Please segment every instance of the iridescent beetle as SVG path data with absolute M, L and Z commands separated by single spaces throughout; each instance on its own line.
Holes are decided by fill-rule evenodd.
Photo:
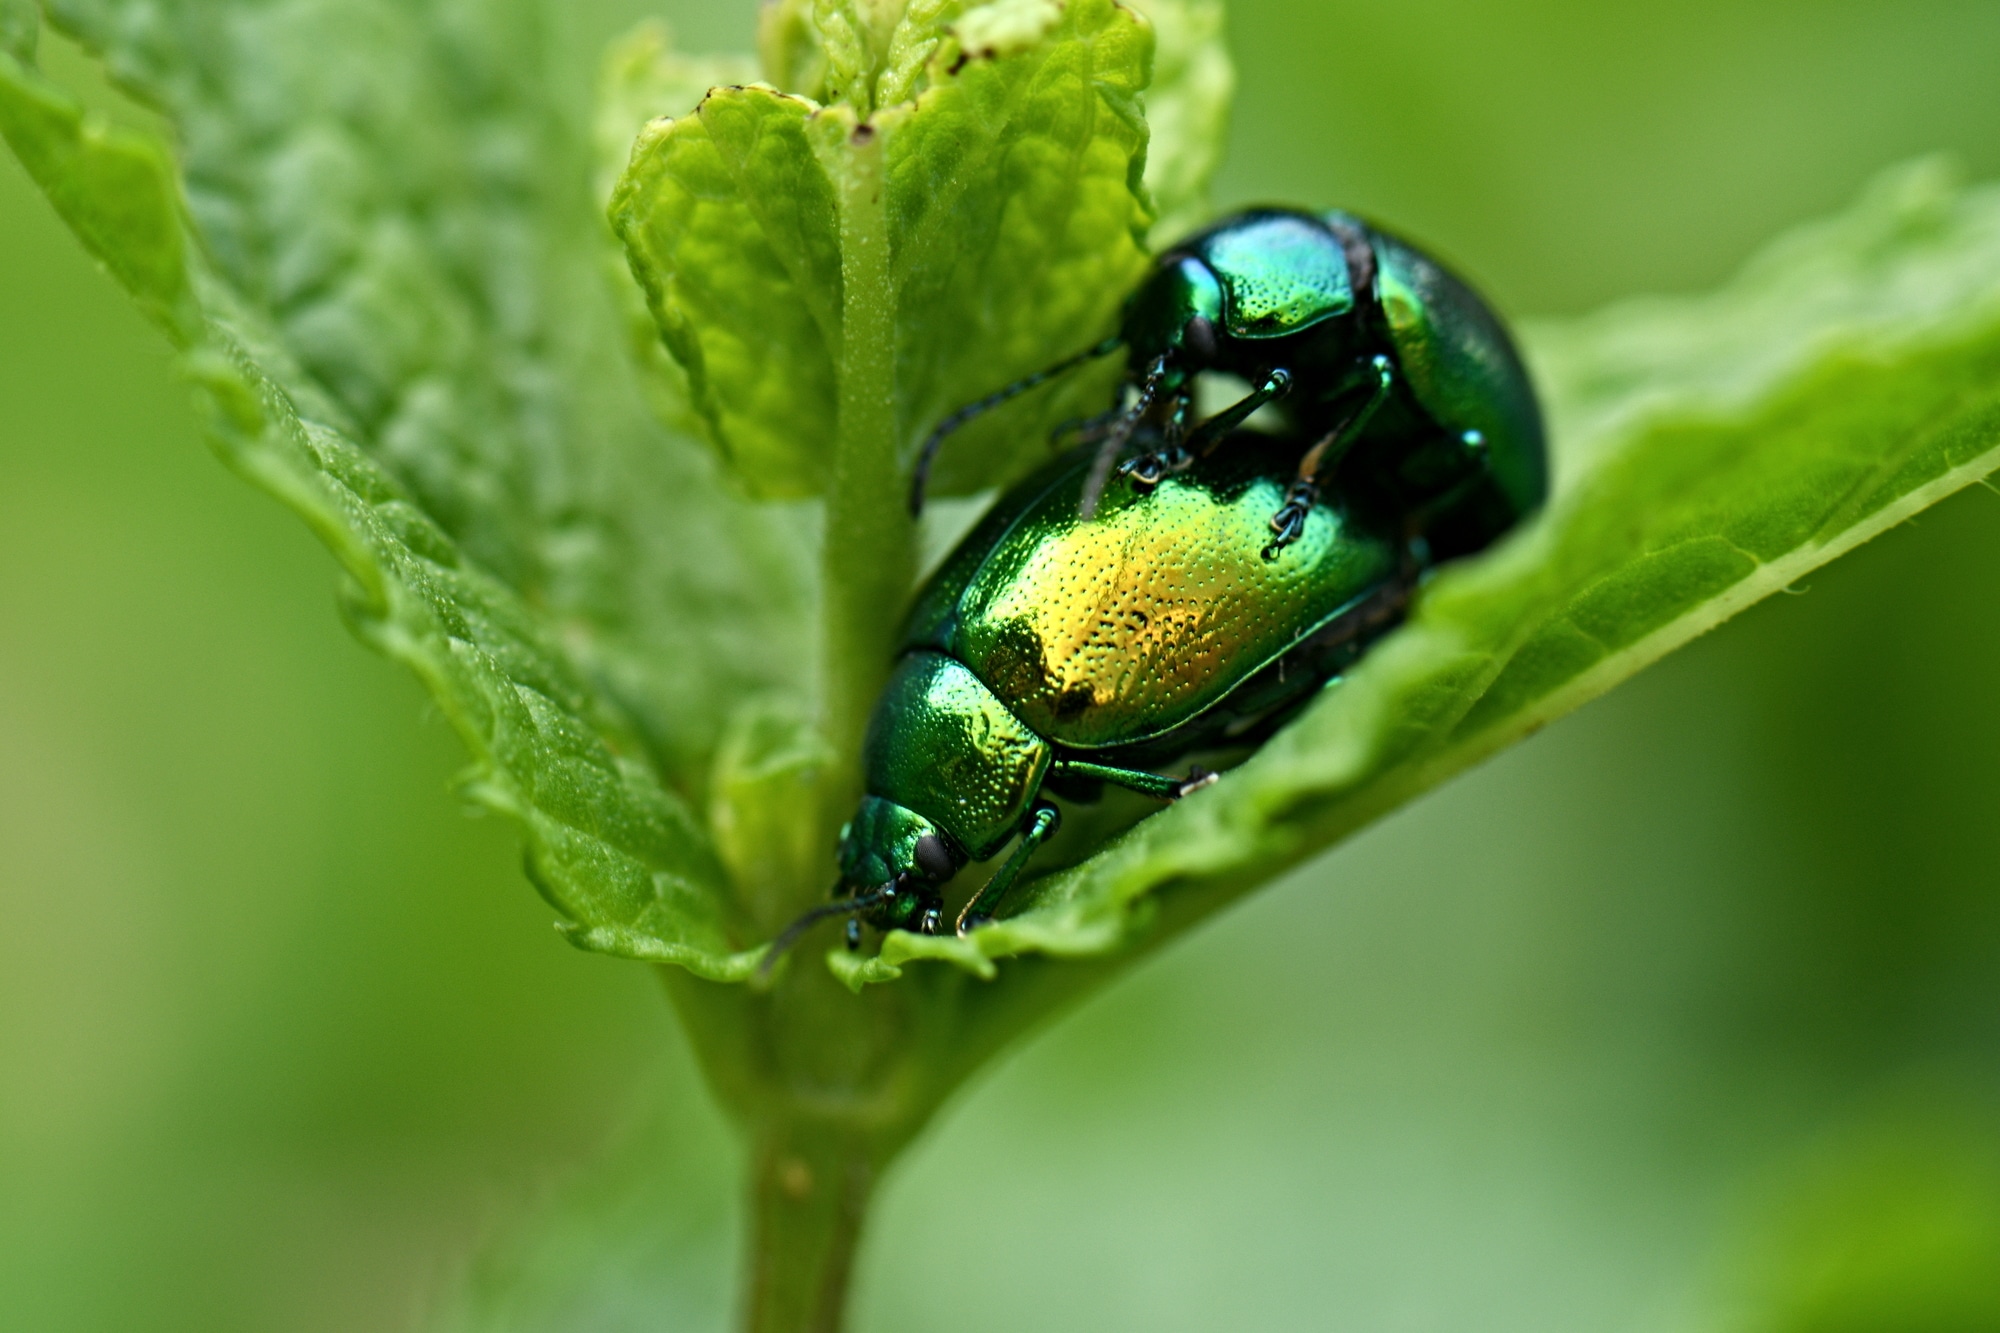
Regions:
M 895 671 L 874 712 L 866 747 L 866 797 L 842 836 L 836 899 L 793 923 L 766 957 L 773 961 L 813 920 L 847 914 L 852 946 L 862 923 L 936 934 L 944 927 L 943 886 L 969 863 L 1016 850 L 955 918 L 961 934 L 989 917 L 1061 819 L 1045 793 L 1085 797 L 1106 783 L 1172 802 L 1215 780 L 1203 770 L 1168 777 L 1156 771 L 1191 753 L 1254 746 L 1400 619 L 1423 572 L 1438 561 L 1483 549 L 1539 507 L 1548 488 L 1544 431 L 1530 380 L 1501 322 L 1466 284 L 1416 249 L 1344 214 L 1261 209 L 1231 217 L 1161 257 L 1128 303 L 1119 336 L 986 397 L 946 419 L 926 442 L 913 478 L 912 505 L 920 508 L 930 466 L 944 440 L 967 420 L 1092 359 L 1126 347 L 1130 371 L 1117 403 L 1091 426 L 1100 446 L 1075 451 L 1006 494 L 918 595 Z M 1198 376 L 1227 372 L 1254 386 L 1239 402 L 1203 421 L 1192 420 Z M 1266 403 L 1279 409 L 1284 427 L 1274 435 L 1239 429 Z
M 1501 322 L 1469 286 L 1421 251 L 1346 214 L 1265 208 L 1229 217 L 1162 256 L 1129 301 L 1118 336 L 996 392 L 945 419 L 925 442 L 913 478 L 912 505 L 920 510 L 931 465 L 946 439 L 974 417 L 1122 345 L 1128 352 L 1126 398 L 1093 424 L 1105 440 L 1101 459 L 1116 455 L 1142 422 L 1157 423 L 1159 445 L 1125 462 L 1123 472 L 1143 487 L 1189 465 L 1268 403 L 1277 405 L 1302 448 L 1284 502 L 1272 519 L 1271 555 L 1294 541 L 1315 496 L 1336 475 L 1346 491 L 1370 491 L 1379 506 L 1408 508 L 1440 558 L 1480 549 L 1541 503 L 1547 484 L 1543 429 L 1531 382 Z M 1229 373 L 1255 386 L 1240 402 L 1198 424 L 1191 424 L 1197 378 L 1205 372 Z

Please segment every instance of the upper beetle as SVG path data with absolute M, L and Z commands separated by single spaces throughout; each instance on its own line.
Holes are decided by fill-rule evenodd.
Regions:
M 1270 521 L 1269 559 L 1295 540 L 1316 494 L 1334 479 L 1360 504 L 1393 513 L 1422 534 L 1439 558 L 1480 549 L 1540 504 L 1548 488 L 1544 431 L 1535 395 L 1518 352 L 1503 325 L 1469 285 L 1421 250 L 1346 213 L 1263 208 L 1232 215 L 1161 256 L 1127 303 L 1117 336 L 953 413 L 926 440 L 913 478 L 912 504 L 920 508 L 930 465 L 946 437 L 970 419 L 1097 356 L 1125 347 L 1129 366 L 1120 401 L 1091 425 L 1104 441 L 1099 474 L 1081 500 L 1092 511 L 1110 464 L 1142 423 L 1153 425 L 1152 445 L 1121 470 L 1140 486 L 1150 485 L 1215 446 L 1266 403 L 1282 413 L 1298 451 L 1294 478 Z M 1193 422 L 1197 378 L 1206 371 L 1232 374 L 1253 386 L 1249 395 L 1204 421 Z

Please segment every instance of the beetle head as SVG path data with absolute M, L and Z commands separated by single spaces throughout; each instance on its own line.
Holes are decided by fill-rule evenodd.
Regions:
M 1218 335 L 1224 320 L 1223 289 L 1207 264 L 1192 255 L 1164 260 L 1132 296 L 1124 316 L 1123 333 L 1134 367 L 1150 366 L 1164 357 L 1173 382 L 1161 386 L 1170 392 L 1178 388 L 1180 378 L 1191 377 L 1212 364 L 1218 356 Z
M 927 819 L 904 806 L 877 796 L 865 797 L 854 819 L 843 831 L 839 860 L 842 885 L 858 894 L 881 894 L 881 902 L 863 912 L 866 920 L 883 929 L 908 926 L 926 901 L 934 899 L 938 888 L 953 877 L 965 862 L 942 832 Z

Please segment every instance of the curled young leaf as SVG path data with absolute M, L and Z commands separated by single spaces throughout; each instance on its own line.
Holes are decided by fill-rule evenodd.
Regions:
M 1221 158 L 1235 85 L 1235 71 L 1223 39 L 1224 15 L 1220 0 L 1127 0 L 1154 26 L 1156 45 L 1153 77 L 1144 100 L 1150 139 L 1144 180 L 1158 218 L 1151 233 L 1156 252 L 1202 226 L 1210 213 L 1208 186 Z
M 670 27 L 661 20 L 644 21 L 610 46 L 601 65 L 594 122 L 596 197 L 607 205 L 631 157 L 634 141 L 653 118 L 689 114 L 712 88 L 749 83 L 756 78 L 755 63 L 737 56 L 692 56 L 676 49 Z M 698 439 L 705 428 L 692 409 L 686 374 L 663 343 L 643 295 L 633 282 L 621 245 L 606 228 L 605 265 L 610 286 L 624 316 L 629 342 L 648 398 L 661 421 L 675 431 Z
M 647 295 L 662 338 L 688 376 L 691 397 L 728 466 L 752 493 L 769 497 L 814 495 L 825 487 L 829 461 L 824 439 L 833 419 L 841 301 L 840 258 L 832 187 L 814 158 L 805 127 L 818 108 L 803 99 L 757 87 L 716 89 L 688 117 L 656 121 L 642 133 L 612 204 L 612 216 Z
M 913 100 L 830 105 L 760 87 L 717 90 L 692 116 L 653 124 L 640 139 L 611 211 L 667 344 L 687 371 L 695 404 L 739 480 L 756 495 L 816 495 L 827 485 L 839 361 L 845 353 L 843 267 L 853 260 L 836 200 L 861 171 L 854 144 L 880 155 L 896 327 L 893 395 L 901 453 L 910 454 L 924 430 L 952 409 L 1103 335 L 1145 260 L 1140 241 L 1149 222 L 1140 180 L 1146 141 L 1139 101 L 1151 54 L 1149 29 L 1108 0 L 1078 0 L 1058 10 L 1008 3 L 963 15 L 980 48 L 944 20 L 953 9 L 912 7 L 894 27 L 870 26 L 871 9 L 849 5 L 823 24 L 833 86 L 862 76 Z M 1002 480 L 1040 452 L 1039 436 L 1074 400 L 1075 386 L 997 414 L 956 444 L 939 476 L 945 490 L 976 489 Z

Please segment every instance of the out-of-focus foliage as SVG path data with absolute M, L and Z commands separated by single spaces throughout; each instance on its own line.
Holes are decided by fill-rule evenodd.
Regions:
M 1768 1293 L 1709 1251 L 1751 1232 L 1800 1230 L 1783 1202 L 1737 1217 L 1724 1203 L 1765 1168 L 1809 1130 L 1856 1114 L 1857 1092 L 1926 1051 L 1977 1106 L 1991 1041 L 1962 1016 L 1990 1010 L 1989 846 L 1977 832 L 2000 745 L 1981 702 L 1996 659 L 1974 613 L 1996 553 L 1976 494 L 1756 617 L 1250 908 L 1020 1062 L 948 1125 L 888 1199 L 863 1310 L 877 1324 L 1213 1326 L 1217 1316 L 1308 1328 L 1345 1309 L 1356 1323 L 1594 1329 L 1682 1309 L 1717 1287 Z M 1948 140 L 1997 166 L 1964 65 L 1992 42 L 1979 16 L 1935 7 L 1809 11 L 1784 5 L 1626 12 L 1497 6 L 1372 15 L 1238 3 L 1237 38 L 1254 67 L 1228 195 L 1353 201 L 1441 244 L 1521 310 L 1591 303 L 1608 293 L 1716 276 L 1776 224 L 1824 211 L 1885 160 Z M 208 1032 L 207 1083 L 119 1100 L 10 1044 L 8 1107 L 127 1106 L 117 1117 L 67 1116 L 74 1152 L 22 1167 L 37 1142 L 16 1111 L 1 1166 L 36 1254 L 67 1255 L 79 1280 L 48 1284 L 51 1328 L 189 1317 L 194 1327 L 313 1326 L 328 1288 L 398 1290 L 429 1282 L 395 1255 L 454 1251 L 471 1225 L 457 1213 L 392 1246 L 363 1180 L 396 1174 L 392 1145 L 442 1143 L 387 1117 L 380 1138 L 245 1182 L 256 1134 L 213 1139 L 172 1179 L 114 1168 L 157 1142 L 187 1143 L 271 1050 L 307 1051 L 326 1081 L 290 1143 L 428 1095 L 462 1065 L 412 1058 L 357 1098 L 336 1071 L 364 1066 L 451 994 L 429 983 L 345 1050 L 321 1038 L 365 1020 L 280 986 L 278 964 L 145 1045 L 173 1053 Z M 100 902 L 158 904 L 121 959 L 67 992 L 63 930 L 10 974 L 5 1002 L 79 1048 L 210 983 L 142 966 L 165 950 L 186 958 L 188 891 L 226 931 L 244 931 L 299 866 L 165 854 L 139 802 L 201 780 L 191 716 L 224 736 L 244 727 L 243 698 L 298 669 L 290 660 L 258 673 L 197 671 L 97 741 L 10 724 L 9 781 L 47 808 L 72 790 L 20 756 L 66 757 L 96 783 L 158 758 L 157 780 L 67 843 L 23 819 L 9 845 L 47 851 L 8 866 L 10 925 L 58 873 L 99 885 Z M 32 593 L 159 565 L 160 543 L 120 543 L 123 531 L 205 541 L 203 529 L 158 527 L 158 493 L 78 517 L 100 540 L 67 548 L 30 507 L 64 490 L 15 484 L 15 463 L 90 493 L 133 458 L 145 419 L 178 411 L 161 393 L 74 474 L 56 435 L 8 434 L 11 534 L 9 697 L 78 718 L 102 703 L 35 665 L 97 641 L 104 661 L 129 653 L 135 634 L 97 640 Z M 386 856 L 347 872 L 369 892 L 347 932 L 278 933 L 271 954 L 356 960 L 331 995 L 379 986 L 382 956 L 414 976 L 493 976 L 480 950 L 435 952 L 491 901 L 431 928 L 407 915 L 452 865 L 449 822 L 411 818 L 402 837 L 425 876 Z M 360 793 L 402 767 L 407 702 L 342 714 L 384 749 L 302 727 L 296 751 L 364 769 L 335 790 Z M 255 1262 L 270 1220 L 301 1217 L 299 1177 L 342 1199 L 284 1264 Z M 528 1114 L 509 1100 L 546 1076 L 507 1080 L 436 1113 L 454 1127 Z M 204 562 L 196 587 L 242 588 L 274 534 L 246 516 L 241 557 Z M 154 645 L 236 632 L 249 660 L 261 636 L 207 615 L 140 618 Z M 189 798 L 174 817 L 227 845 L 255 820 L 244 783 L 225 823 Z M 498 1006 L 458 1028 L 511 1050 L 541 1019 Z M 977 1242 L 996 1259 L 952 1286 L 909 1280 Z M 270 1044 L 231 1043 L 230 1014 L 271 993 L 270 1018 Z M 618 1086 L 619 1066 L 650 1057 L 639 1035 L 579 1076 Z M 64 383 L 79 404 L 110 394 L 131 375 L 109 372 Z M 720 1226 L 715 1176 L 677 1196 Z M 333 837 L 331 848 L 395 808 L 378 797 Z M 167 1222 L 196 1194 L 212 1201 L 200 1232 Z M 102 854 L 121 819 L 138 854 L 111 866 Z M 1576 198 L 1545 216 L 1548 178 L 1577 180 Z M 146 883 L 161 864 L 187 866 L 172 893 Z M 30 984 L 78 998 L 69 1013 L 45 1008 Z M 1326 131 L 1287 135 L 1273 105 Z M 512 892 L 493 846 L 490 897 Z
M 1222 0 L 1135 0 L 1131 6 L 1147 16 L 1155 32 L 1154 69 L 1145 100 L 1149 142 L 1144 181 L 1156 213 L 1151 237 L 1156 251 L 1170 245 L 1205 222 L 1211 214 L 1210 184 L 1220 163 L 1237 78 L 1225 41 Z

